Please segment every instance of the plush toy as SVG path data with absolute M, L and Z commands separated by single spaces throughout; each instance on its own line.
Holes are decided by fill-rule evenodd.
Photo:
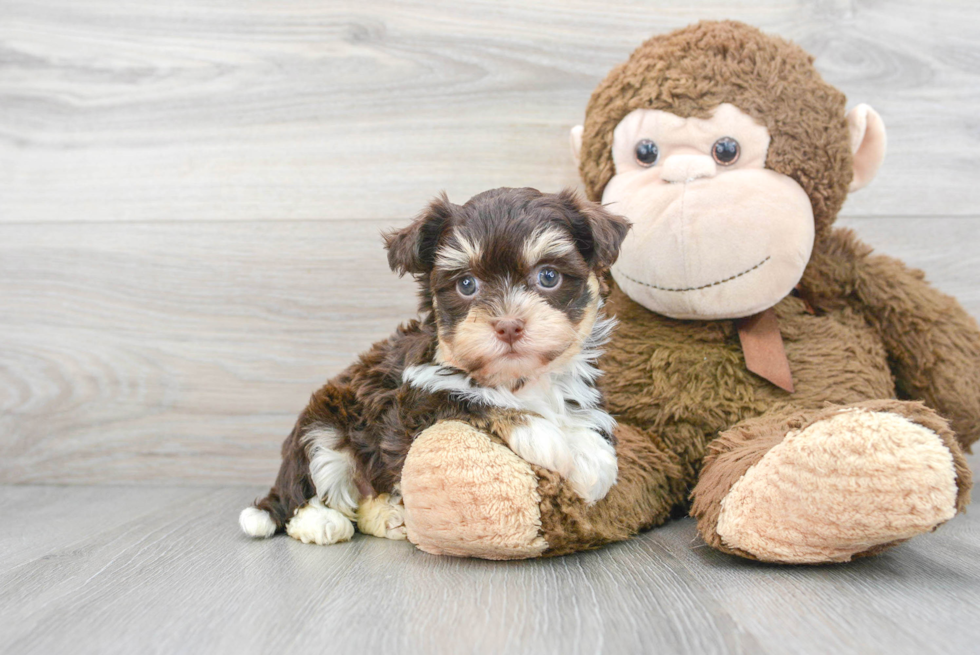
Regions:
M 603 359 L 601 385 L 617 421 L 619 481 L 602 501 L 588 507 L 556 473 L 527 464 L 499 442 L 465 423 L 439 423 L 422 433 L 409 452 L 402 479 L 409 539 L 428 552 L 491 558 L 518 558 L 571 552 L 622 539 L 688 511 L 696 518 L 703 541 L 718 550 L 764 561 L 792 563 L 834 562 L 874 553 L 943 524 L 967 504 L 972 480 L 962 452 L 980 435 L 980 330 L 956 301 L 930 288 L 921 274 L 886 256 L 874 255 L 848 231 L 831 227 L 847 193 L 871 181 L 885 153 L 885 131 L 880 117 L 864 104 L 845 114 L 845 96 L 822 80 L 808 55 L 795 45 L 737 22 L 705 22 L 647 41 L 599 85 L 588 104 L 585 123 L 571 135 L 588 196 L 635 223 L 611 272 L 615 282 L 606 308 L 620 323 Z

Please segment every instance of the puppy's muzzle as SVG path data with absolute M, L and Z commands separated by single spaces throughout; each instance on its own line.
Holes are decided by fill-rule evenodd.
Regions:
M 493 320 L 493 327 L 498 338 L 508 344 L 512 345 L 524 336 L 525 321 L 520 319 L 508 317 Z

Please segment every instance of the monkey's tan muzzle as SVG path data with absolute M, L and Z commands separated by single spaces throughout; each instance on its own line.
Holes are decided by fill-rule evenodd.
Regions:
M 687 155 L 677 154 L 666 158 L 662 165 L 661 180 L 670 183 L 683 183 L 693 181 L 697 179 L 714 177 L 717 171 L 715 163 L 711 157 L 703 155 Z

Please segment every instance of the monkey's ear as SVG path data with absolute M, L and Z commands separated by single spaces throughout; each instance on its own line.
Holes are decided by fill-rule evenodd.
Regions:
M 444 191 L 440 196 L 431 201 L 427 208 L 418 215 L 410 225 L 400 230 L 394 230 L 383 234 L 389 264 L 390 268 L 401 276 L 407 274 L 418 275 L 430 272 L 433 268 L 436 251 L 441 234 L 449 222 L 452 215 L 453 207 Z
M 885 127 L 881 118 L 869 105 L 860 104 L 847 113 L 847 122 L 850 134 L 850 144 L 853 155 L 853 178 L 848 191 L 856 191 L 867 185 L 874 177 L 884 159 L 887 143 Z
M 584 129 L 583 125 L 578 125 L 570 129 L 570 143 L 572 155 L 577 167 L 580 162 L 580 157 L 582 142 L 582 137 Z
M 593 269 L 602 270 L 608 269 L 618 258 L 620 247 L 632 225 L 627 219 L 608 211 L 598 204 L 584 199 L 571 189 L 564 189 L 558 195 L 558 200 L 568 209 L 568 218 L 578 249 L 587 262 Z

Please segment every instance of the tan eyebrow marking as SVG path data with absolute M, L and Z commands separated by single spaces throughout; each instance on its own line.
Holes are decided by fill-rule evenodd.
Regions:
M 530 268 L 543 258 L 550 256 L 558 257 L 573 251 L 575 247 L 568 239 L 566 234 L 558 228 L 549 227 L 538 230 L 525 242 L 522 253 L 524 260 Z
M 442 246 L 437 252 L 435 263 L 437 267 L 446 270 L 457 270 L 469 268 L 479 259 L 482 253 L 481 243 L 473 241 L 464 234 L 452 234 L 451 241 Z

